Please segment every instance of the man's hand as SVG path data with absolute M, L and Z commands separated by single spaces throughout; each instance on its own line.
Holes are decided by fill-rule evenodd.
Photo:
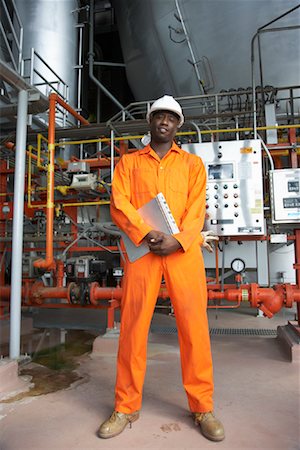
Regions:
M 162 232 L 152 230 L 154 231 L 149 232 L 145 238 L 151 252 L 159 256 L 166 256 L 173 253 L 182 248 L 180 243 L 172 235 L 168 235 Z
M 213 252 L 213 246 L 212 248 L 213 241 L 216 241 L 216 243 L 219 239 L 217 235 L 211 230 L 207 230 L 209 231 L 202 231 L 201 234 L 204 240 L 203 239 L 202 247 L 203 247 L 209 252 Z

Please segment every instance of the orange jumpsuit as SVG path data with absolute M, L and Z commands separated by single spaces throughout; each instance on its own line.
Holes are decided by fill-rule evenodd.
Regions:
M 137 152 L 124 155 L 116 166 L 112 186 L 111 216 L 114 222 L 138 245 L 152 228 L 146 224 L 136 210 L 156 196 L 159 192 L 163 193 L 181 232 L 173 236 L 180 242 L 182 248 L 174 253 L 163 257 L 150 253 L 132 263 L 127 260 L 125 265 L 121 311 L 121 321 L 115 393 L 116 397 L 115 410 L 125 413 L 131 413 L 141 408 L 143 383 L 146 369 L 147 343 L 149 329 L 163 275 L 174 308 L 177 326 L 180 349 L 183 384 L 188 398 L 189 407 L 192 412 L 205 412 L 213 410 L 213 375 L 207 312 L 207 301 L 205 271 L 200 245 L 205 212 L 206 176 L 204 165 L 199 157 L 185 152 L 174 143 L 168 153 L 161 159 L 149 145 Z

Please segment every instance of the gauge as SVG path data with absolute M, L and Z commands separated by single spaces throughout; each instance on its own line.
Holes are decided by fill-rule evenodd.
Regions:
M 244 271 L 246 265 L 244 261 L 243 260 L 239 258 L 235 258 L 232 262 L 231 265 L 232 270 L 237 273 L 240 273 Z

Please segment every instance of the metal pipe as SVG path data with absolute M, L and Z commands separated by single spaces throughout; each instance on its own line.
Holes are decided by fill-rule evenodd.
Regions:
M 24 201 L 25 170 L 26 156 L 27 119 L 28 97 L 28 92 L 22 89 L 18 95 L 18 110 L 16 136 L 16 160 L 14 180 L 14 194 L 13 217 L 13 231 L 11 273 L 11 305 L 10 328 L 10 350 L 9 354 L 11 359 L 16 359 L 20 357 L 20 337 L 21 315 L 21 300 L 22 278 L 22 260 L 23 238 L 23 223 Z
M 118 67 L 124 67 L 125 69 L 126 65 L 127 64 L 121 63 L 105 62 L 95 62 L 94 60 L 94 66 L 101 66 Z
M 89 122 L 79 114 L 59 96 L 53 92 L 49 97 L 49 119 L 48 140 L 49 160 L 47 170 L 47 199 L 46 216 L 47 220 L 46 225 L 46 259 L 40 259 L 34 262 L 34 266 L 39 268 L 52 269 L 55 267 L 55 263 L 53 255 L 53 234 L 54 212 L 54 180 L 55 158 L 55 115 L 56 103 L 59 103 L 63 108 L 69 112 L 78 120 L 85 125 L 89 125 Z
M 87 120 L 73 109 L 70 105 L 65 102 L 59 95 L 55 94 L 51 93 L 53 94 L 50 94 L 49 98 L 55 98 L 56 102 L 58 103 L 66 110 L 75 118 L 80 121 L 83 125 L 90 125 L 89 121 Z
M 224 290 L 220 290 L 220 284 L 211 285 L 207 285 L 208 295 L 208 300 L 220 300 L 224 299 L 230 302 L 235 302 L 234 306 L 222 305 L 208 305 L 208 308 L 223 309 L 230 309 L 239 307 L 242 302 L 249 301 L 251 307 L 260 309 L 267 317 L 271 318 L 275 314 L 283 307 L 291 308 L 294 302 L 300 303 L 300 290 L 297 285 L 285 284 L 279 284 L 271 288 L 261 288 L 256 283 L 252 283 L 238 287 L 231 285 L 224 286 Z M 36 282 L 31 286 L 24 286 L 21 291 L 22 297 L 28 299 L 26 305 L 36 304 L 47 307 L 43 300 L 48 298 L 67 299 L 70 304 L 71 291 L 75 292 L 77 287 L 76 283 L 71 283 L 66 287 L 46 287 L 40 282 Z M 118 286 L 116 287 L 100 287 L 96 281 L 90 284 L 89 298 L 93 306 L 100 306 L 98 300 L 120 300 L 122 296 L 122 288 Z M 4 300 L 8 299 L 11 291 L 10 286 L 0 286 L 0 297 Z M 169 295 L 165 286 L 161 286 L 160 290 L 158 294 L 158 298 L 168 299 Z
M 200 129 L 197 124 L 193 121 L 190 121 L 190 122 L 195 128 L 197 132 L 198 139 L 198 143 L 202 143 L 201 133 Z
M 82 52 L 83 32 L 83 26 L 85 26 L 81 24 L 80 26 L 79 24 L 79 42 L 78 67 L 78 75 L 77 94 L 77 110 L 81 112 L 81 83 L 83 66 L 82 63 Z
M 111 151 L 110 158 L 111 168 L 110 166 L 111 172 L 111 181 L 113 180 L 114 166 L 114 132 L 115 131 L 111 130 L 111 134 L 110 151 Z
M 56 98 L 56 94 L 51 94 L 49 98 L 49 121 L 48 138 L 49 160 L 47 170 L 47 188 L 46 227 L 46 259 L 39 259 L 33 263 L 35 267 L 49 269 L 53 269 L 55 265 L 53 257 L 53 232 L 54 210 L 54 174 L 55 152 L 55 118 Z
M 271 170 L 275 170 L 273 169 L 275 168 L 273 159 L 269 150 L 265 144 L 263 140 L 259 134 L 257 133 L 258 138 L 259 138 L 264 149 L 267 155 L 270 162 Z

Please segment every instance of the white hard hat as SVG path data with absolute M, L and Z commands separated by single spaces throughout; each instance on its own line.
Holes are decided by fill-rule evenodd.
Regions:
M 179 117 L 179 123 L 178 127 L 181 127 L 184 122 L 184 118 L 180 104 L 171 96 L 167 95 L 164 95 L 164 96 L 158 99 L 152 104 L 150 109 L 147 113 L 146 118 L 149 124 L 150 120 L 151 114 L 157 111 L 161 110 L 170 111 L 178 115 Z

